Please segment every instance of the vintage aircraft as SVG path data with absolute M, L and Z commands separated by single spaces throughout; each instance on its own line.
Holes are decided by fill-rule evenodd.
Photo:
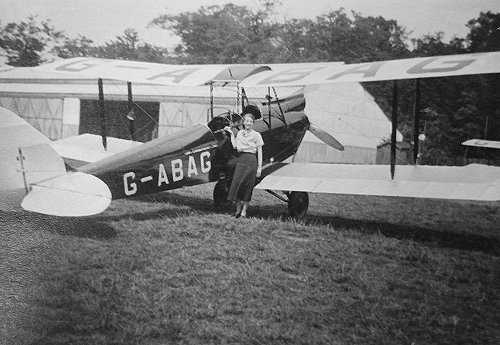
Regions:
M 83 216 L 101 212 L 108 206 L 111 200 L 159 192 L 197 184 L 218 181 L 214 190 L 214 200 L 219 205 L 225 201 L 232 174 L 230 162 L 236 154 L 223 128 L 230 125 L 236 130 L 242 125 L 241 116 L 236 113 L 225 113 L 213 118 L 207 125 L 199 124 L 166 137 L 158 138 L 143 144 L 110 138 L 108 145 L 116 148 L 121 144 L 123 151 L 108 152 L 104 157 L 95 156 L 95 152 L 103 152 L 94 145 L 99 143 L 101 137 L 85 135 L 75 138 L 64 139 L 52 144 L 27 123 L 8 110 L 1 108 L 2 139 L 3 154 L 9 155 L 3 161 L 4 180 L 2 184 L 4 189 L 8 186 L 10 192 L 28 192 L 21 204 L 24 209 L 47 214 L 63 216 Z M 254 129 L 261 133 L 266 144 L 263 150 L 263 161 L 267 163 L 282 161 L 295 153 L 306 131 L 309 130 L 328 144 L 341 150 L 343 146 L 327 133 L 311 124 L 302 111 L 289 111 L 289 105 L 285 102 L 280 106 L 286 117 L 270 117 L 256 121 Z M 289 193 L 290 204 L 298 203 L 301 193 Z M 257 117 L 261 118 L 259 107 L 247 106 Z M 264 170 L 264 175 L 273 170 L 269 164 Z M 37 176 L 43 171 L 45 175 Z
M 232 176 L 231 163 L 233 153 L 223 129 L 227 124 L 237 128 L 242 120 L 238 114 L 229 112 L 212 117 L 208 125 L 196 125 L 166 137 L 156 139 L 144 144 L 111 140 L 109 145 L 116 144 L 117 150 L 111 149 L 96 160 L 85 140 L 76 139 L 72 150 L 64 145 L 65 138 L 59 145 L 52 143 L 14 114 L 2 108 L 0 112 L 0 147 L 2 175 L 0 181 L 3 204 L 21 201 L 23 209 L 41 213 L 62 216 L 84 216 L 98 213 L 107 208 L 112 199 L 125 198 L 198 184 L 217 181 L 214 191 L 214 200 L 219 203 L 225 200 L 227 185 Z M 296 102 L 275 101 L 273 105 L 269 96 L 268 103 L 252 107 L 252 111 L 261 115 L 254 128 L 262 133 L 265 144 L 263 150 L 263 178 L 255 188 L 267 190 L 288 203 L 290 215 L 303 216 L 308 208 L 308 192 L 496 201 L 500 200 L 500 168 L 477 165 L 461 167 L 401 166 L 395 175 L 395 132 L 397 113 L 393 113 L 392 151 L 391 174 L 384 166 L 339 164 L 281 163 L 296 152 L 306 131 L 310 131 L 330 146 L 342 150 L 342 145 L 330 135 L 313 125 Z M 500 73 L 500 52 L 398 60 L 348 65 L 332 63 L 281 65 L 275 67 L 246 65 L 226 66 L 213 65 L 177 66 L 121 61 L 81 58 L 66 60 L 35 68 L 70 75 L 81 75 L 123 80 L 124 70 L 128 81 L 186 86 L 233 82 L 239 87 L 280 85 L 299 86 L 323 83 L 407 79 L 487 73 Z M 58 147 L 67 164 L 53 149 Z M 287 197 L 283 197 L 273 191 L 283 191 Z M 107 138 L 103 136 L 103 143 L 107 148 Z M 397 83 L 393 91 L 397 97 Z

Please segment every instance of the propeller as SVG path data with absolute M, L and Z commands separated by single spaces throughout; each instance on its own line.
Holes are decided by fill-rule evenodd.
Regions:
M 329 146 L 340 151 L 344 151 L 344 146 L 336 139 L 328 133 L 311 123 L 308 128 L 311 133 L 323 142 Z M 281 116 L 281 120 L 287 125 L 286 121 L 285 112 L 290 109 L 284 105 L 283 108 L 277 94 L 275 88 L 273 87 L 275 98 L 278 105 Z M 298 98 L 299 102 L 298 104 L 289 104 L 289 106 L 298 106 L 302 103 L 305 107 L 305 99 L 303 95 L 299 95 L 302 96 Z M 268 95 L 269 104 L 271 104 L 271 98 L 269 94 Z M 270 89 L 268 92 L 270 93 Z
M 309 131 L 315 136 L 326 144 L 340 151 L 344 151 L 344 146 L 337 140 L 335 138 L 325 131 L 316 126 L 311 123 L 309 127 Z

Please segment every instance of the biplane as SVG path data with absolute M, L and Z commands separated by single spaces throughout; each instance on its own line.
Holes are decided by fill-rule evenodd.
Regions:
M 257 117 L 254 129 L 260 132 L 264 140 L 262 176 L 255 188 L 265 190 L 288 203 L 290 216 L 305 216 L 309 203 L 308 192 L 489 201 L 500 201 L 500 168 L 475 164 L 462 167 L 445 167 L 413 165 L 399 166 L 396 173 L 397 79 L 417 79 L 415 100 L 419 99 L 418 80 L 422 78 L 479 74 L 500 73 L 500 52 L 493 52 L 349 64 L 329 63 L 280 65 L 273 67 L 262 65 L 192 65 L 176 66 L 140 62 L 82 58 L 64 60 L 33 68 L 68 75 L 119 80 L 138 83 L 185 86 L 202 85 L 212 88 L 215 83 L 234 83 L 239 91 L 247 87 L 299 86 L 330 83 L 394 80 L 390 170 L 385 166 L 367 165 L 297 163 L 285 163 L 297 150 L 306 132 L 310 131 L 329 146 L 342 150 L 344 146 L 328 133 L 312 124 L 303 110 L 302 101 L 272 98 L 268 90 L 267 103 L 243 105 Z M 19 117 L 5 109 L 0 109 L 0 188 L 2 205 L 20 204 L 25 210 L 59 216 L 85 216 L 103 212 L 114 199 L 126 198 L 216 181 L 213 196 L 216 204 L 224 203 L 232 176 L 232 164 L 234 153 L 223 128 L 231 125 L 235 131 L 241 126 L 241 113 L 229 111 L 217 115 L 211 106 L 209 122 L 186 128 L 176 133 L 144 143 L 92 135 L 83 135 L 51 142 Z M 415 106 L 415 128 L 419 127 L 419 104 Z M 414 145 L 414 163 L 419 145 Z M 133 127 L 133 115 L 128 119 Z

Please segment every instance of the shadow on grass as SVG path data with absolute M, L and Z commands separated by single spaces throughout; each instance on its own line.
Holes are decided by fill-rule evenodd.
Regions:
M 1 226 L 13 227 L 20 230 L 24 228 L 29 228 L 53 233 L 61 235 L 102 240 L 106 240 L 115 237 L 117 233 L 111 226 L 100 222 L 93 218 L 86 217 L 82 218 L 62 217 L 58 217 L 26 212 L 6 212 L 0 211 Z
M 93 217 L 94 220 L 107 222 L 108 221 L 119 221 L 125 219 L 129 219 L 139 221 L 151 220 L 165 218 L 176 218 L 189 216 L 193 210 L 209 213 L 226 214 L 230 214 L 231 207 L 216 208 L 211 199 L 194 197 L 168 193 L 160 193 L 147 196 L 142 196 L 133 199 L 137 201 L 156 203 L 165 203 L 165 209 L 149 211 L 131 210 L 125 214 L 109 215 L 98 215 Z M 178 208 L 177 205 L 188 206 L 188 208 Z
M 330 224 L 336 227 L 355 229 L 372 233 L 380 233 L 385 236 L 398 239 L 407 239 L 419 242 L 431 246 L 464 250 L 479 251 L 496 256 L 500 256 L 500 240 L 471 233 L 449 231 L 438 229 L 430 229 L 406 225 L 401 225 L 371 221 L 365 221 L 349 219 L 338 217 L 318 217 L 321 222 Z
M 496 238 L 487 237 L 471 233 L 459 232 L 455 232 L 437 228 L 432 229 L 409 225 L 402 225 L 386 222 L 370 221 L 334 216 L 329 216 L 307 215 L 302 221 L 308 225 L 329 225 L 336 230 L 345 231 L 351 231 L 353 230 L 365 233 L 379 233 L 387 237 L 394 238 L 401 240 L 410 240 L 419 242 L 428 246 L 434 246 L 446 248 L 475 251 L 479 251 L 496 256 L 500 256 L 500 241 Z M 260 218 L 269 218 L 271 213 L 269 207 L 263 207 L 255 206 L 254 215 Z M 286 214 L 281 213 L 274 217 L 285 221 L 291 218 Z
M 428 246 L 433 246 L 464 250 L 479 251 L 496 256 L 500 256 L 500 243 L 498 239 L 465 232 L 455 232 L 444 229 L 432 229 L 408 225 L 402 225 L 384 222 L 360 220 L 334 216 L 328 216 L 308 215 L 302 221 L 308 225 L 329 225 L 337 230 L 344 231 L 356 231 L 366 233 L 379 233 L 387 237 L 403 240 L 410 240 L 420 242 Z M 224 214 L 232 214 L 232 207 L 216 208 L 211 199 L 180 195 L 176 194 L 163 193 L 148 197 L 144 197 L 139 200 L 144 201 L 164 202 L 176 205 L 184 205 L 201 212 Z M 277 219 L 283 221 L 290 221 L 285 204 L 279 203 L 267 206 L 251 205 L 250 216 L 265 219 Z M 126 216 L 136 220 L 142 220 L 165 217 L 180 217 L 189 214 L 190 210 L 165 209 L 160 211 L 132 214 Z

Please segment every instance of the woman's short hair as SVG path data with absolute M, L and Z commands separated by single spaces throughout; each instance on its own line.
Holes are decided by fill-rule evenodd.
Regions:
M 254 121 L 260 119 L 262 116 L 260 110 L 257 106 L 253 105 L 248 105 L 244 107 L 242 112 L 243 116 L 247 114 L 251 114 L 253 117 Z
M 249 113 L 245 113 L 243 116 L 243 120 L 246 116 L 247 117 L 251 118 L 254 123 L 255 121 L 255 116 L 254 118 L 253 114 Z

